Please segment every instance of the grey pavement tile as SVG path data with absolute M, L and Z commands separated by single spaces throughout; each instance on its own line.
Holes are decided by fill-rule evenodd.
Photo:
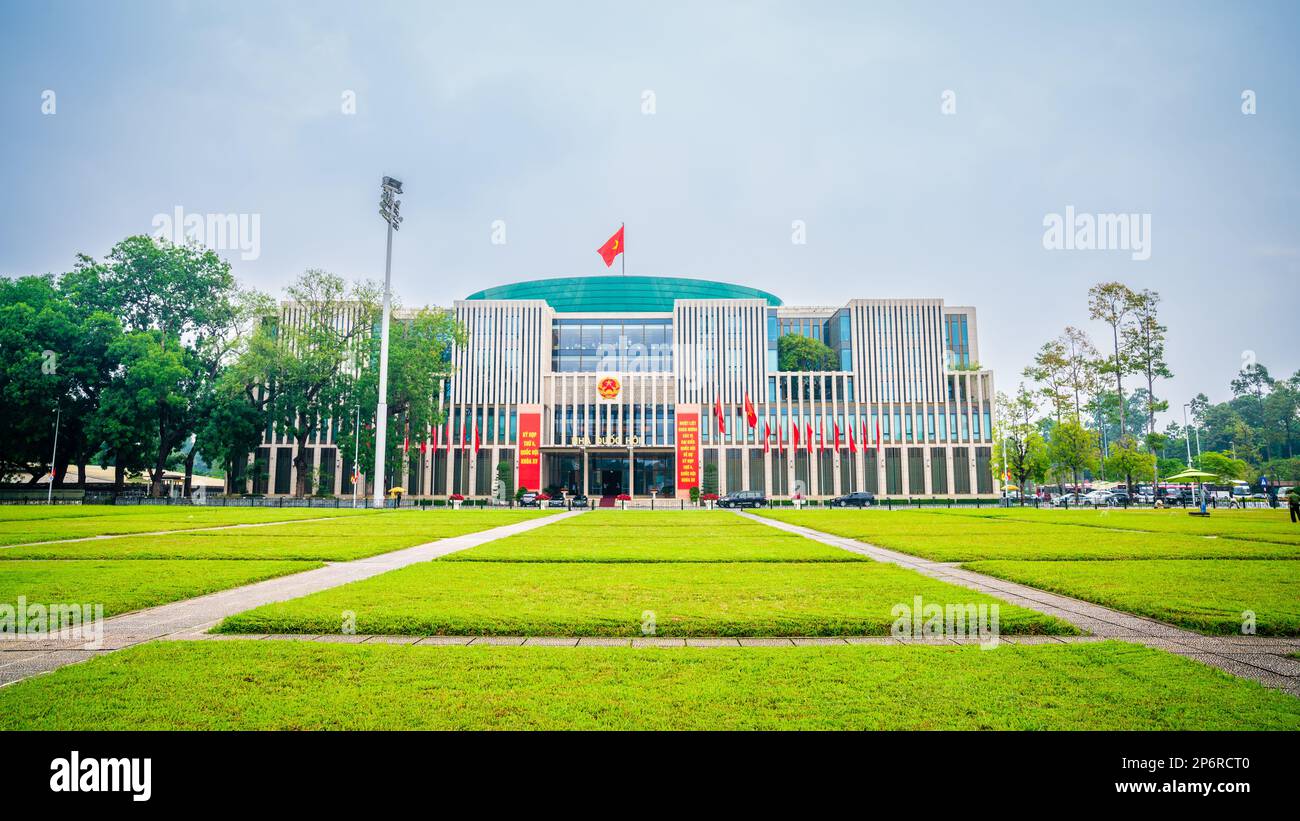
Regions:
M 606 637 L 581 637 L 578 643 L 578 647 L 631 647 L 631 638 Z
M 1254 653 L 1252 654 L 1238 654 L 1226 655 L 1233 660 L 1237 660 L 1268 671 L 1292 678 L 1300 677 L 1300 661 L 1280 655 Z
M 327 634 L 319 637 L 316 641 L 323 643 L 347 643 L 356 644 L 364 642 L 369 636 L 354 634 Z
M 687 638 L 685 641 L 687 647 L 739 647 L 740 644 L 737 638 L 714 638 L 707 637 L 703 638 Z
M 313 641 L 320 638 L 321 634 L 268 634 L 265 638 L 269 640 L 306 641 Z M 231 635 L 229 634 L 216 634 L 216 636 Z
M 1032 645 L 1061 644 L 1065 643 L 1060 638 L 1055 636 L 1035 635 L 1000 635 L 1001 641 L 1017 645 Z
M 472 643 L 476 645 L 515 646 L 521 646 L 526 639 L 525 637 L 484 636 L 480 637 L 472 637 Z M 471 637 L 448 637 L 436 636 L 423 639 L 418 643 L 441 644 L 455 644 L 454 639 L 471 638 Z M 471 643 L 469 640 L 461 643 Z
M 845 637 L 845 643 L 852 645 L 889 645 L 898 646 L 900 643 L 891 637 L 875 636 L 862 637 Z
M 814 646 L 837 645 L 846 645 L 845 639 L 841 637 L 799 637 L 790 639 L 795 646 Z
M 738 639 L 739 643 L 742 647 L 758 647 L 793 646 L 793 641 L 788 638 L 776 638 L 757 637 L 753 638 L 742 638 Z
M 635 648 L 644 648 L 685 647 L 685 639 L 681 638 L 651 637 L 643 637 L 641 638 L 633 638 L 631 646 Z
M 381 644 L 394 644 L 405 645 L 414 644 L 419 641 L 421 637 L 417 636 L 385 635 L 374 635 L 367 639 L 366 643 Z
M 528 637 L 523 646 L 573 647 L 577 645 L 578 641 L 578 637 L 543 636 L 545 637 Z

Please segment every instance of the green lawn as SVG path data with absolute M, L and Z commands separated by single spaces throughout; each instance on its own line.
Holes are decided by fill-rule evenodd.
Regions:
M 607 729 L 703 729 L 1300 730 L 1300 700 L 1165 652 L 1119 643 L 1025 647 L 829 647 L 716 649 L 411 647 L 283 642 L 151 642 L 0 689 L 0 730 Z
M 1255 612 L 1258 635 L 1300 635 L 1300 561 L 1272 561 L 1165 560 L 1093 562 L 1051 561 L 983 561 L 964 565 L 970 569 L 1211 634 L 1241 634 L 1244 610 Z
M 0 562 L 0 603 L 15 604 L 21 595 L 29 604 L 103 604 L 105 617 L 319 567 L 322 563 L 297 561 L 133 561 L 60 560 L 47 561 Z
M 438 509 L 428 510 L 376 511 L 370 516 L 219 531 L 208 531 L 151 536 L 126 536 L 112 539 L 0 548 L 0 565 L 6 560 L 27 559 L 286 559 L 340 561 L 367 557 L 402 548 L 549 515 L 547 510 L 458 511 Z
M 861 556 L 749 521 L 725 511 L 688 511 L 596 510 L 547 527 L 497 541 L 448 556 L 447 560 L 507 562 L 842 562 L 863 560 Z
M 1216 509 L 1207 517 L 1192 516 L 1184 509 L 1152 510 L 1068 509 L 1040 509 L 1011 507 L 1006 509 L 957 509 L 927 512 L 933 513 L 1019 520 L 1033 523 L 1054 524 L 1110 529 L 1126 529 L 1192 535 L 1216 535 L 1222 537 L 1300 545 L 1300 528 L 1290 522 L 1286 506 L 1275 509 Z
M 1027 560 L 1190 559 L 1300 559 L 1300 544 L 1221 537 L 1213 534 L 1182 534 L 1124 529 L 1102 530 L 1050 521 L 1032 522 L 1009 516 L 974 515 L 953 511 L 918 511 L 824 510 L 763 510 L 759 515 L 939 561 L 972 561 L 986 559 L 1023 559 Z M 1083 516 L 1106 516 L 1098 511 L 1078 511 Z M 1043 510 L 1040 515 L 1051 517 L 1057 515 Z M 1140 515 L 1116 513 L 1110 516 Z
M 355 611 L 357 633 L 395 634 L 641 636 L 644 612 L 653 611 L 658 636 L 809 636 L 889 634 L 894 604 L 912 605 L 914 595 L 936 604 L 994 603 L 999 600 L 890 565 L 873 562 L 821 563 L 522 563 L 452 562 L 444 560 L 418 564 L 290 601 L 263 606 L 224 620 L 219 630 L 234 633 L 339 633 L 342 611 Z M 1075 629 L 1053 618 L 999 602 L 1002 633 L 1072 633 Z
M 232 525 L 352 516 L 376 515 L 379 511 L 344 508 L 268 508 L 177 506 L 13 506 L 0 516 L 0 546 L 54 540 Z

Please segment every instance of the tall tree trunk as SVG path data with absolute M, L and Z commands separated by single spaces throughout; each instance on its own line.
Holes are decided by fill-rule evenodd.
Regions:
M 1118 339 L 1118 324 L 1112 325 L 1115 356 L 1115 371 L 1117 382 L 1117 387 L 1120 415 L 1120 434 L 1122 438 L 1126 431 L 1127 424 L 1126 419 L 1126 409 L 1122 386 L 1122 371 L 1119 342 Z
M 183 489 L 183 495 L 187 498 L 191 496 L 193 469 L 197 450 L 196 446 L 192 446 L 185 460 L 185 471 Z M 198 445 L 196 440 L 195 445 Z
M 304 498 L 306 494 L 307 480 L 305 449 L 309 430 L 308 420 L 305 414 L 300 413 L 298 417 L 297 432 L 295 439 L 295 453 L 292 462 L 296 470 L 295 497 Z
M 114 492 L 120 494 L 124 488 L 125 470 L 122 463 L 121 454 L 117 453 L 115 456 L 114 477 L 113 488 Z

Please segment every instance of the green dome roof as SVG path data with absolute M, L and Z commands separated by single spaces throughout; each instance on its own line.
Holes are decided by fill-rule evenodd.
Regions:
M 466 299 L 522 300 L 533 299 L 545 300 L 556 312 L 672 312 L 674 299 L 763 299 L 771 306 L 781 306 L 783 301 L 770 293 L 750 287 L 700 279 L 652 276 L 591 276 L 587 277 L 564 277 L 522 282 L 488 288 L 469 295 Z

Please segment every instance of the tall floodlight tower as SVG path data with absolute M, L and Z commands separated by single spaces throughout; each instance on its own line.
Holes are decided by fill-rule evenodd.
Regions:
M 382 302 L 381 333 L 376 430 L 374 481 L 374 501 L 376 507 L 383 507 L 385 494 L 385 474 L 387 411 L 387 393 L 391 296 L 391 268 L 393 233 L 399 229 L 402 219 L 400 212 L 401 201 L 395 198 L 403 193 L 401 181 L 386 176 L 382 179 L 380 213 L 387 223 L 387 240 L 384 288 Z

